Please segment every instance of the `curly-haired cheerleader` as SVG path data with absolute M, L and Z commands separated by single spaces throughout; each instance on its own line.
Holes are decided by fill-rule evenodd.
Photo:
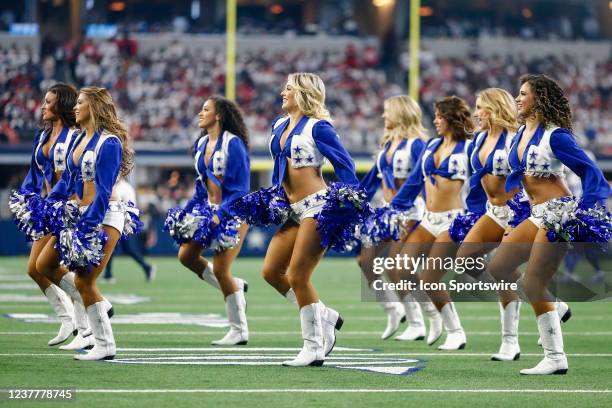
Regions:
M 221 339 L 211 343 L 217 345 L 246 345 L 249 337 L 246 315 L 246 302 L 244 294 L 249 287 L 244 280 L 232 277 L 230 269 L 233 262 L 239 253 L 249 226 L 240 222 L 231 214 L 230 206 L 238 198 L 247 194 L 250 189 L 250 162 L 248 152 L 248 132 L 238 106 L 233 102 L 219 96 L 214 96 L 206 100 L 199 115 L 199 127 L 204 130 L 203 135 L 194 144 L 195 166 L 198 176 L 194 195 L 184 208 L 170 208 L 165 227 L 180 246 L 179 255 L 180 262 L 192 271 L 200 278 L 221 291 L 225 300 L 225 307 L 231 330 Z M 208 248 L 215 251 L 213 262 L 208 261 L 201 255 L 203 250 Z
M 409 328 L 395 339 L 402 340 L 413 340 L 425 338 L 425 327 L 421 310 L 419 304 L 411 300 L 411 294 L 404 296 L 407 301 L 403 306 L 396 293 L 382 290 L 375 290 L 373 286 L 378 278 L 373 271 L 373 259 L 388 250 L 388 257 L 393 258 L 400 250 L 406 237 L 399 228 L 393 230 L 393 216 L 389 217 L 388 205 L 415 166 L 425 147 L 427 136 L 427 132 L 422 123 L 422 112 L 415 100 L 406 95 L 390 97 L 385 101 L 383 117 L 385 130 L 381 144 L 382 149 L 376 156 L 376 160 L 372 168 L 361 181 L 360 186 L 367 191 L 368 200 L 372 200 L 377 190 L 382 186 L 384 206 L 376 209 L 375 214 L 362 228 L 364 237 L 368 237 L 368 243 L 364 240 L 359 258 L 359 264 L 363 274 L 379 302 L 387 314 L 387 325 L 381 336 L 383 340 L 390 338 L 399 328 L 400 322 L 407 320 Z M 406 214 L 402 214 L 402 228 L 410 232 L 422 218 L 424 210 L 424 202 L 420 197 L 415 200 L 415 206 Z M 399 282 L 399 277 L 394 268 L 389 273 L 389 278 L 394 282 Z
M 512 171 L 506 181 L 506 190 L 512 190 L 522 184 L 531 204 L 531 216 L 523 221 L 504 238 L 489 266 L 490 273 L 498 280 L 505 279 L 521 264 L 528 260 L 527 269 L 522 279 L 522 286 L 536 315 L 538 328 L 544 352 L 544 358 L 534 368 L 521 370 L 521 374 L 530 375 L 565 374 L 569 368 L 564 350 L 560 322 L 560 312 L 547 288 L 566 251 L 564 243 L 552 245 L 550 241 L 603 243 L 607 244 L 612 229 L 609 212 L 600 204 L 610 196 L 610 188 L 602 172 L 577 144 L 572 132 L 571 113 L 568 101 L 559 85 L 553 80 L 543 75 L 527 75 L 520 78 L 521 88 L 516 100 L 520 117 L 526 123 L 519 130 L 510 150 L 509 161 Z M 581 200 L 572 197 L 564 181 L 564 169 L 565 165 L 580 177 L 584 188 Z
M 38 285 L 47 298 L 61 322 L 61 326 L 57 335 L 47 343 L 50 347 L 66 341 L 75 330 L 73 305 L 66 293 L 36 269 L 36 261 L 42 249 L 52 236 L 45 229 L 41 210 L 44 205 L 42 194 L 48 194 L 59 179 L 66 166 L 66 154 L 79 131 L 76 127 L 75 116 L 73 110 L 77 97 L 77 90 L 69 84 L 57 83 L 49 88 L 45 95 L 42 106 L 42 119 L 46 126 L 37 132 L 29 171 L 21 186 L 20 190 L 12 194 L 9 205 L 15 217 L 18 228 L 26 233 L 27 239 L 33 241 L 27 267 L 28 274 Z
M 326 249 L 345 250 L 355 243 L 354 231 L 357 224 L 363 221 L 368 206 L 364 192 L 358 192 L 354 163 L 331 124 L 329 114 L 324 105 L 325 87 L 319 76 L 309 73 L 290 74 L 281 95 L 283 99 L 282 108 L 288 115 L 274 120 L 270 148 L 274 158 L 273 187 L 259 190 L 238 201 L 235 207 L 237 212 L 251 224 L 283 224 L 273 237 L 267 250 L 262 273 L 267 282 L 290 301 L 299 307 L 304 346 L 295 359 L 282 363 L 289 366 L 320 366 L 334 347 L 336 339 L 335 330 L 341 328 L 343 321 L 338 312 L 324 305 L 310 281 L 313 272 L 323 255 Z M 327 187 L 321 173 L 321 168 L 326 157 L 331 163 L 341 183 L 334 183 Z
M 109 306 L 96 286 L 96 279 L 103 271 L 119 238 L 123 235 L 134 233 L 142 226 L 138 218 L 138 211 L 132 204 L 119 201 L 114 186 L 119 176 L 125 177 L 131 170 L 133 163 L 133 154 L 124 125 L 118 119 L 111 95 L 105 88 L 86 87 L 81 89 L 74 109 L 77 122 L 84 130 L 75 141 L 67 156 L 65 172 L 47 199 L 46 210 L 49 230 L 55 234 L 44 247 L 36 263 L 37 269 L 56 282 L 70 294 L 73 300 L 81 345 L 86 346 L 92 343 L 86 322 L 88 321 L 93 333 L 93 347 L 88 353 L 75 355 L 76 360 L 92 360 L 113 359 L 116 353 L 116 346 L 109 318 Z

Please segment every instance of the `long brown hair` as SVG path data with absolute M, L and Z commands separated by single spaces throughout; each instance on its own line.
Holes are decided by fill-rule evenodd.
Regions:
M 454 95 L 453 96 L 445 97 L 436 101 L 434 104 L 435 111 L 447 121 L 448 125 L 452 132 L 452 139 L 456 141 L 470 139 L 473 133 L 475 128 L 470 111 L 469 107 L 466 101 Z
M 242 140 L 247 148 L 249 148 L 249 136 L 247 128 L 244 121 L 242 111 L 235 102 L 218 95 L 214 95 L 209 98 L 214 104 L 216 113 L 220 116 L 219 124 L 222 130 L 226 130 L 234 134 Z M 203 134 L 207 134 L 205 130 Z
M 520 79 L 521 86 L 528 82 L 535 99 L 535 112 L 541 115 L 542 123 L 545 128 L 552 124 L 572 131 L 572 114 L 569 102 L 562 89 L 554 79 L 542 74 L 525 74 Z
M 76 88 L 73 86 L 62 82 L 54 84 L 46 91 L 55 95 L 56 97 L 56 101 L 52 108 L 52 112 L 59 118 L 64 126 L 70 128 L 76 127 L 76 122 L 74 110 L 78 94 Z M 47 129 L 51 127 L 52 123 L 45 123 L 44 126 Z
M 85 87 L 80 89 L 80 93 L 86 96 L 89 103 L 90 114 L 92 123 L 95 130 L 115 135 L 120 139 L 123 148 L 122 151 L 122 158 L 120 170 L 120 176 L 126 177 L 132 169 L 134 153 L 130 145 L 129 137 L 125 125 L 119 120 L 111 94 L 104 88 L 96 87 Z

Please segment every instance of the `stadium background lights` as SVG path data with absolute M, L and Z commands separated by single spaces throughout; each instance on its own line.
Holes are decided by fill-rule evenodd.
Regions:
M 533 17 L 533 13 L 531 9 L 527 8 L 523 8 L 521 11 L 523 17 L 529 19 Z
M 270 8 L 270 12 L 273 14 L 277 15 L 282 13 L 284 10 L 282 5 L 280 4 L 273 4 Z
M 110 2 L 109 8 L 111 11 L 118 12 L 124 11 L 126 6 L 125 2 L 120 1 L 116 1 L 111 3 Z
M 420 16 L 424 17 L 428 17 L 433 15 L 434 13 L 434 11 L 432 7 L 426 6 L 424 6 L 420 8 Z
M 374 6 L 379 7 L 385 7 L 390 6 L 394 4 L 394 0 L 373 0 L 372 2 Z

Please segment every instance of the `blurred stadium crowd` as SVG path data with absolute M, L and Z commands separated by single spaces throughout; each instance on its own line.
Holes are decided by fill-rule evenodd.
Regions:
M 225 57 L 223 49 L 190 50 L 179 41 L 145 54 L 139 53 L 137 41 L 126 37 L 97 41 L 89 39 L 53 47 L 43 41 L 41 57 L 26 49 L 5 43 L 0 51 L 0 143 L 30 143 L 34 131 L 39 125 L 41 100 L 45 89 L 57 80 L 107 87 L 111 90 L 132 137 L 141 146 L 149 142 L 180 147 L 189 145 L 197 133 L 196 117 L 206 96 L 223 92 Z M 389 81 L 389 68 L 382 63 L 376 46 L 356 47 L 349 45 L 342 53 L 296 50 L 281 52 L 257 49 L 239 53 L 237 60 L 237 101 L 245 113 L 254 149 L 260 151 L 267 150 L 270 121 L 281 112 L 279 93 L 288 73 L 295 71 L 317 72 L 328 86 L 328 104 L 338 130 L 352 151 L 365 153 L 375 151 L 381 131 L 382 102 L 386 97 L 405 92 L 404 86 Z M 485 58 L 474 55 L 459 59 L 440 58 L 426 50 L 422 53 L 421 102 L 429 127 L 434 99 L 455 93 L 473 104 L 477 90 L 495 85 L 516 92 L 518 76 L 527 72 L 544 72 L 559 80 L 569 96 L 574 113 L 576 133 L 587 140 L 590 148 L 601 153 L 612 153 L 612 62 L 583 61 L 569 55 L 561 59 L 544 57 L 527 60 L 522 56 Z

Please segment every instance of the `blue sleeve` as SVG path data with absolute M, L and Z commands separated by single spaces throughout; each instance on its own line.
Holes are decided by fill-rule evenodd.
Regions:
M 426 142 L 419 138 L 413 141 L 411 148 L 411 153 L 412 163 L 416 163 L 422 154 L 426 147 Z
M 119 174 L 122 158 L 122 147 L 121 143 L 118 139 L 113 137 L 108 139 L 104 142 L 97 155 L 96 161 L 95 180 L 96 193 L 94 199 L 80 218 L 79 227 L 84 227 L 86 231 L 90 231 L 101 225 L 107 210 L 113 187 L 117 180 Z
M 466 198 L 466 206 L 468 211 L 473 213 L 480 214 L 484 214 L 486 211 L 486 204 L 487 198 L 486 193 L 479 179 L 477 183 L 469 182 L 470 188 L 468 194 Z
M 32 153 L 30 167 L 27 175 L 22 183 L 21 188 L 23 190 L 29 190 L 37 194 L 41 193 L 44 183 L 44 174 L 39 168 L 36 162 L 36 149 L 39 143 L 41 138 L 44 131 L 40 130 L 35 137 L 34 143 L 34 147 Z
M 194 195 L 187 203 L 184 208 L 184 212 L 189 212 L 192 210 L 196 203 L 206 201 L 208 197 L 207 191 L 199 176 L 195 181 L 195 191 Z M 192 151 L 192 155 L 194 159 L 198 148 L 198 144 L 202 136 L 199 136 L 194 143 Z
M 66 200 L 73 194 L 74 186 L 75 181 L 67 167 L 62 173 L 62 175 L 58 181 L 54 186 L 51 192 L 47 197 L 48 200 Z M 68 161 L 68 154 L 66 159 Z
M 345 147 L 341 144 L 339 136 L 329 122 L 323 121 L 319 121 L 313 128 L 313 137 L 316 145 L 319 150 L 330 162 L 334 168 L 336 176 L 344 183 L 356 186 L 360 185 L 356 175 L 354 162 Z
M 229 206 L 237 199 L 249 193 L 250 189 L 250 158 L 244 142 L 237 137 L 229 141 L 228 151 L 228 155 L 225 173 L 222 183 L 222 201 L 218 213 L 220 217 L 227 215 L 229 210 Z
M 560 161 L 577 175 L 580 177 L 583 188 L 583 194 L 582 198 L 585 205 L 592 206 L 596 203 L 607 200 L 610 195 L 611 189 L 601 170 L 597 166 L 585 153 L 577 144 L 574 137 L 566 130 L 561 129 L 552 133 L 550 140 L 550 144 L 553 152 Z
M 413 205 L 415 200 L 424 187 L 424 178 L 422 172 L 422 159 L 423 155 L 422 153 L 409 175 L 391 202 L 392 206 L 402 210 L 409 210 Z
M 381 182 L 381 178 L 378 177 L 379 172 L 378 171 L 377 163 L 375 162 L 371 169 L 362 179 L 359 184 L 360 188 L 365 190 L 367 194 L 367 200 L 371 201 L 380 186 Z

